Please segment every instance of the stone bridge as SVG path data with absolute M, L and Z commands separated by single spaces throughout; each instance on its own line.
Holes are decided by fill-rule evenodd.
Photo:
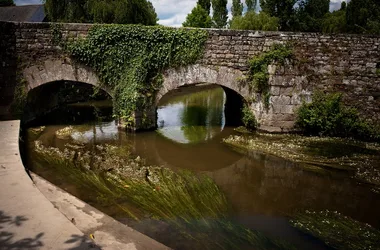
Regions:
M 316 90 L 322 90 L 326 92 L 342 92 L 346 104 L 358 109 L 362 117 L 370 119 L 374 122 L 380 122 L 380 36 L 370 36 L 339 34 L 333 35 L 310 33 L 267 32 L 222 30 L 210 29 L 204 55 L 196 64 L 177 69 L 167 69 L 164 73 L 164 84 L 157 94 L 156 104 L 168 92 L 182 87 L 202 83 L 210 83 L 222 86 L 226 93 L 228 106 L 234 109 L 234 103 L 238 101 L 237 96 L 249 104 L 260 124 L 260 130 L 272 132 L 285 132 L 294 130 L 295 113 L 302 101 L 310 101 L 312 93 Z M 97 86 L 99 82 L 97 75 L 91 68 L 77 63 L 64 53 L 60 47 L 53 44 L 53 30 L 50 23 L 12 23 L 0 22 L 0 112 L 6 113 L 7 109 L 14 98 L 14 92 L 17 81 L 25 85 L 28 92 L 50 83 L 59 83 L 67 81 L 84 83 Z M 249 90 L 247 86 L 241 83 L 248 70 L 247 60 L 270 49 L 274 43 L 292 43 L 296 59 L 286 62 L 284 66 L 272 65 L 268 66 L 270 91 L 269 106 L 265 107 L 260 95 Z M 62 24 L 63 39 L 85 37 L 92 25 L 86 24 Z M 148 114 L 152 119 L 151 128 L 156 127 L 156 106 Z M 45 103 L 57 104 L 53 94 L 42 97 Z M 137 130 L 141 122 L 138 109 L 136 115 Z M 113 91 L 105 89 L 111 96 Z

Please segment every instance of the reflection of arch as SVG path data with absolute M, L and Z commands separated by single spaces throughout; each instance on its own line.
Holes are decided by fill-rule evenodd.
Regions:
M 95 86 L 99 86 L 100 81 L 98 77 L 92 69 L 86 66 L 72 62 L 72 60 L 68 58 L 62 59 L 47 59 L 43 64 L 35 65 L 29 67 L 23 70 L 23 75 L 26 81 L 28 91 L 45 84 L 53 82 L 60 82 L 65 81 L 80 82 L 89 84 Z M 109 90 L 102 88 L 109 94 L 111 93 Z
M 170 91 L 178 88 L 184 86 L 197 84 L 202 83 L 216 84 L 229 89 L 233 90 L 247 100 L 249 96 L 249 90 L 247 86 L 243 86 L 239 84 L 239 80 L 243 77 L 242 71 L 226 67 L 221 67 L 205 66 L 197 64 L 196 65 L 192 65 L 175 69 L 171 69 L 167 70 L 164 74 L 164 81 L 163 85 L 157 95 L 156 100 L 156 104 L 164 95 Z

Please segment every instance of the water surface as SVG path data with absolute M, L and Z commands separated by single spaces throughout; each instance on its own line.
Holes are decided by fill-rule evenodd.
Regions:
M 323 243 L 292 228 L 288 220 L 295 212 L 307 210 L 335 210 L 362 222 L 368 223 L 375 227 L 380 228 L 380 195 L 372 190 L 370 186 L 354 181 L 346 172 L 336 171 L 317 172 L 281 158 L 257 152 L 247 155 L 239 153 L 222 143 L 222 139 L 234 133 L 234 128 L 226 126 L 224 108 L 226 96 L 221 88 L 206 87 L 189 94 L 188 91 L 164 98 L 158 109 L 158 130 L 130 135 L 117 129 L 117 124 L 112 118 L 112 107 L 105 102 L 98 103 L 70 105 L 50 114 L 32 126 L 46 126 L 41 132 L 33 133 L 27 128 L 22 128 L 29 131 L 26 141 L 26 165 L 36 173 L 117 219 L 175 249 L 194 249 L 193 240 L 180 238 L 176 230 L 163 221 L 153 220 L 148 214 L 144 219 L 136 221 L 112 204 L 119 202 L 124 203 L 129 201 L 113 201 L 113 203 L 100 199 L 98 195 L 77 183 L 71 183 L 65 175 L 60 175 L 50 167 L 39 160 L 35 153 L 34 140 L 40 140 L 43 145 L 64 150 L 71 143 L 83 145 L 86 150 L 95 152 L 98 145 L 114 145 L 121 148 L 126 148 L 132 152 L 131 158 L 144 159 L 146 165 L 159 165 L 173 170 L 186 169 L 198 174 L 207 174 L 217 184 L 227 199 L 230 208 L 228 219 L 243 227 L 259 231 L 268 237 L 282 240 L 290 243 L 301 249 L 329 249 Z M 69 135 L 57 135 L 57 131 L 71 126 Z M 329 144 L 318 148 L 325 154 L 329 155 Z M 237 245 L 238 249 L 252 249 L 248 246 Z M 334 147 L 330 147 L 333 155 Z

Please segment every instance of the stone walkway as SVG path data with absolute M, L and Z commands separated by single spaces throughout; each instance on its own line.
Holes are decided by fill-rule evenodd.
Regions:
M 74 249 L 167 249 L 167 247 L 140 233 L 120 223 L 41 178 L 32 174 L 34 183 L 24 169 L 19 153 L 18 139 L 19 135 L 19 121 L 0 121 L 0 249 Z M 89 235 L 94 236 L 90 239 Z

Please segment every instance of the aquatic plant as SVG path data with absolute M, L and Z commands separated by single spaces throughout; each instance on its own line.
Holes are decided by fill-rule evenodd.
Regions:
M 57 138 L 64 139 L 69 137 L 75 132 L 73 126 L 69 126 L 65 127 L 56 131 L 56 133 L 55 133 Z
M 230 136 L 222 141 L 238 151 L 249 154 L 250 151 L 256 151 L 275 156 L 300 163 L 300 167 L 317 170 L 317 168 L 331 170 L 347 171 L 351 175 L 358 180 L 376 185 L 380 185 L 380 170 L 378 164 L 380 160 L 380 144 L 376 143 L 369 143 L 347 139 L 326 137 L 307 137 L 296 135 L 265 134 L 261 133 L 250 136 Z
M 229 208 L 225 197 L 213 180 L 205 175 L 197 175 L 189 171 L 181 171 L 177 172 L 161 167 L 145 166 L 144 161 L 139 157 L 133 159 L 128 153 L 126 158 L 124 154 L 127 149 L 110 146 L 97 146 L 95 153 L 97 157 L 89 156 L 88 152 L 71 150 L 67 146 L 63 151 L 53 147 L 46 147 L 36 140 L 35 149 L 37 156 L 36 162 L 47 162 L 51 168 L 54 168 L 55 175 L 60 175 L 85 190 L 91 190 L 91 196 L 95 197 L 104 206 L 113 206 L 118 208 L 130 217 L 136 220 L 144 219 L 148 216 L 153 219 L 162 221 L 172 226 L 178 234 L 197 248 L 210 249 L 238 249 L 242 246 L 249 246 L 258 249 L 293 249 L 292 247 L 282 242 L 270 239 L 258 232 L 247 229 L 228 220 Z M 88 157 L 92 157 L 92 164 L 88 169 Z M 107 158 L 113 158 L 106 162 Z
M 370 226 L 370 225 L 361 223 L 339 213 L 326 210 L 318 212 L 312 211 L 305 211 L 307 212 L 297 214 L 291 221 L 292 226 L 323 241 L 329 246 L 335 249 L 350 250 L 360 250 L 379 249 L 380 243 L 380 231 Z
M 205 30 L 193 29 L 177 29 L 158 26 L 151 27 L 138 25 L 95 25 L 90 29 L 86 38 L 75 41 L 70 41 L 65 44 L 67 52 L 77 60 L 93 68 L 98 74 L 103 84 L 112 90 L 114 105 L 114 115 L 128 122 L 128 126 L 134 127 L 133 120 L 134 111 L 138 110 L 144 113 L 150 108 L 155 99 L 155 94 L 162 84 L 162 72 L 165 68 L 182 66 L 194 63 L 198 59 L 202 56 L 205 42 L 207 38 L 208 34 Z M 148 117 L 143 115 L 143 127 L 145 123 L 149 126 Z

